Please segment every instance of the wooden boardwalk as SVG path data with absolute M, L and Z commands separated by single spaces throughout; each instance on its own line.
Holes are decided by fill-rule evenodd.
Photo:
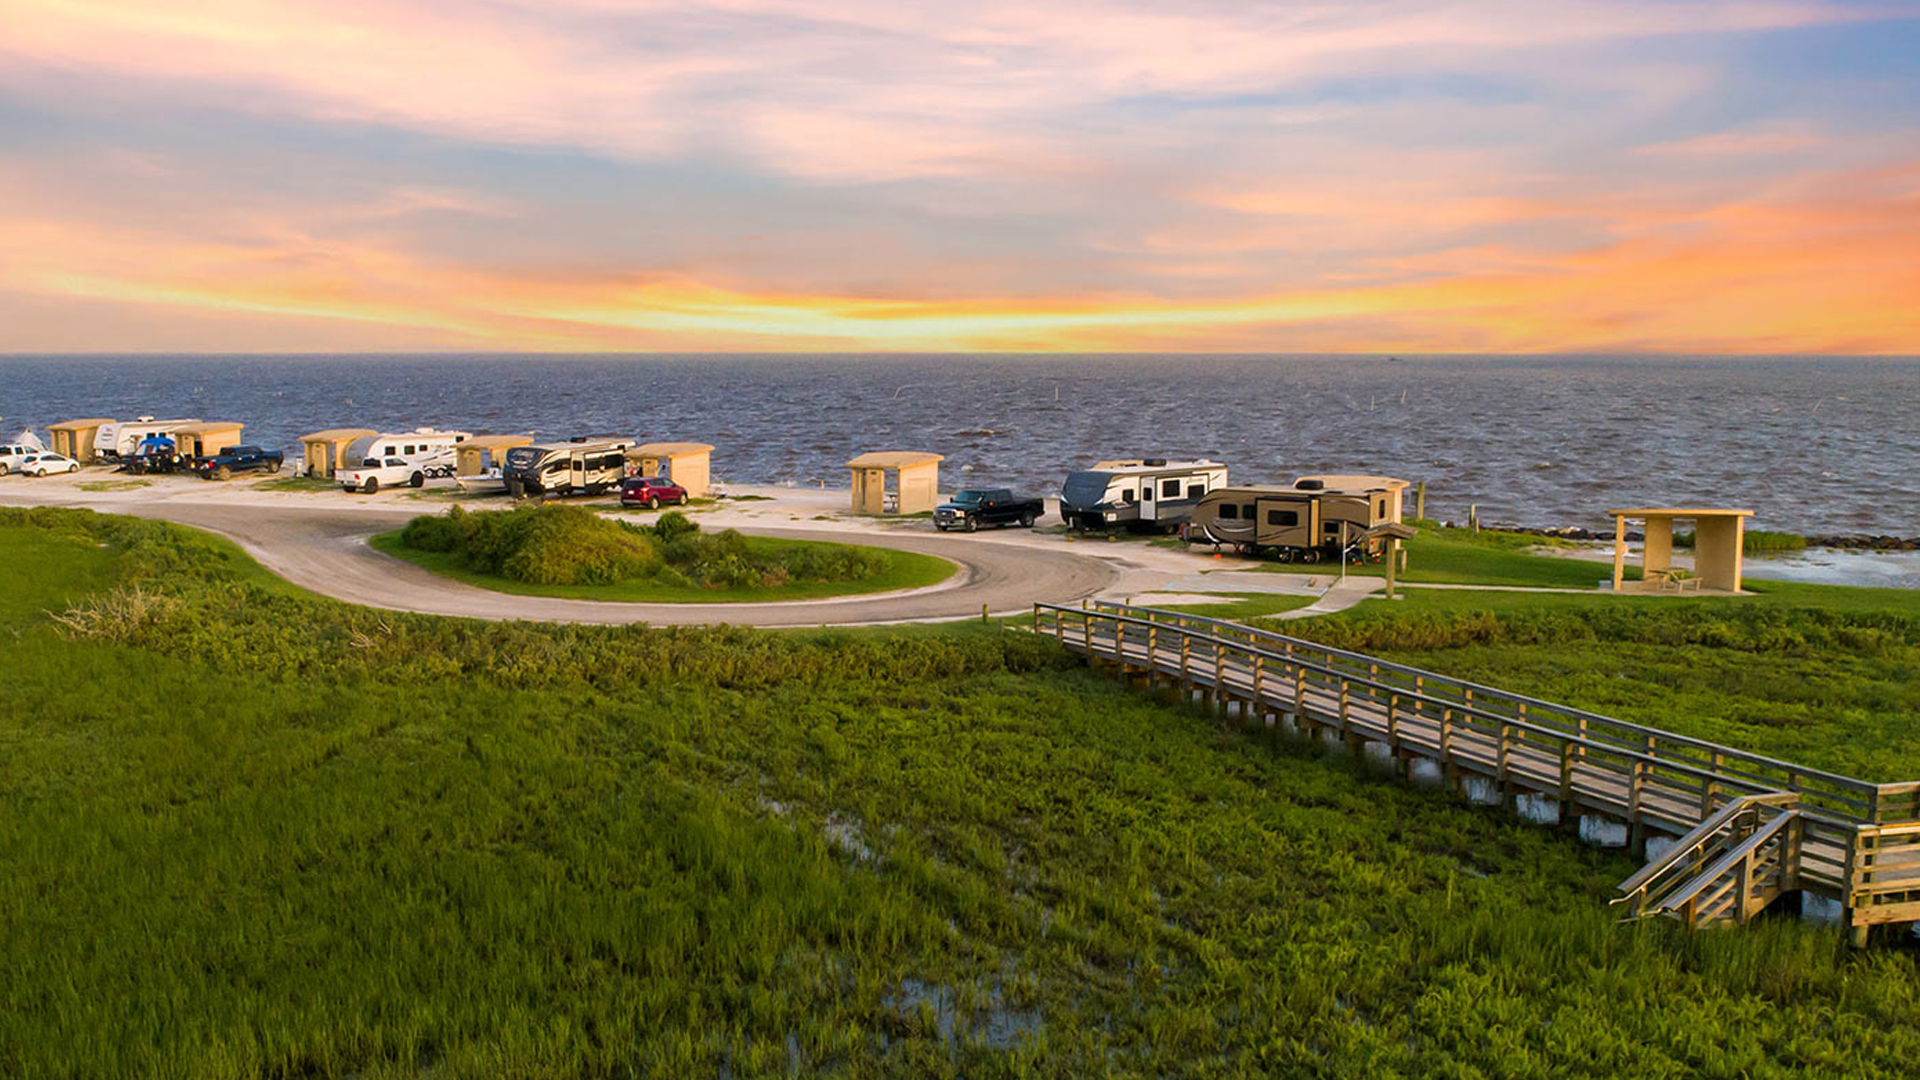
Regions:
M 1035 604 L 1035 630 L 1127 677 L 1200 695 L 1220 711 L 1265 724 L 1284 723 L 1309 736 L 1339 738 L 1357 755 L 1378 743 L 1404 777 L 1418 759 L 1433 762 L 1454 790 L 1476 777 L 1508 801 L 1524 796 L 1550 801 L 1562 825 L 1587 817 L 1621 822 L 1635 856 L 1644 858 L 1649 838 L 1670 836 L 1678 841 L 1624 884 L 1622 900 L 1638 915 L 1668 914 L 1694 925 L 1745 921 L 1780 895 L 1801 890 L 1839 900 L 1857 941 L 1871 925 L 1920 920 L 1920 782 L 1876 784 L 1234 623 L 1145 607 L 1100 602 L 1085 608 Z

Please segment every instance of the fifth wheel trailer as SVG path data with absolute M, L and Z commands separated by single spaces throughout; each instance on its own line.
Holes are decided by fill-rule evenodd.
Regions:
M 583 493 L 593 495 L 617 488 L 626 473 L 626 450 L 635 445 L 632 439 L 578 438 L 566 442 L 542 443 L 512 448 L 506 452 L 502 474 L 508 493 L 515 498 Z
M 1187 533 L 1188 541 L 1228 545 L 1249 553 L 1272 552 L 1282 561 L 1316 562 L 1323 558 L 1339 558 L 1343 549 L 1363 545 L 1356 554 L 1369 557 L 1376 541 L 1362 540 L 1372 529 L 1401 520 L 1402 492 L 1408 481 L 1378 476 L 1329 475 L 1300 477 L 1292 486 L 1227 486 L 1206 495 L 1193 510 Z

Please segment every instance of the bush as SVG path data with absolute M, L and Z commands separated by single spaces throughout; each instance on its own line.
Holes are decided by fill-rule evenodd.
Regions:
M 700 531 L 700 526 L 684 513 L 676 510 L 661 515 L 651 530 L 658 541 L 667 544 Z
M 411 549 L 452 555 L 461 567 L 526 583 L 557 585 L 603 585 L 644 577 L 713 589 L 768 588 L 795 582 L 837 582 L 861 580 L 887 571 L 888 555 L 876 549 L 837 545 L 796 544 L 757 548 L 734 529 L 710 534 L 678 510 L 666 513 L 651 526 L 612 521 L 581 508 L 558 505 L 527 505 L 505 512 L 467 513 L 456 507 L 444 515 L 415 517 L 400 533 L 400 542 Z
M 609 584 L 646 575 L 660 566 L 660 554 L 648 531 L 608 521 L 582 508 L 553 505 L 522 506 L 508 512 L 468 514 L 456 507 L 443 516 L 417 516 L 401 532 L 401 543 L 418 550 L 453 554 L 464 567 L 518 581 L 539 584 Z

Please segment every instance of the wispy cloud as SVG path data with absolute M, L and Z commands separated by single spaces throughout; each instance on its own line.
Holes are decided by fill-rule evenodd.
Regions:
M 1872 177 L 1912 182 L 1920 131 L 1874 106 L 1920 81 L 1861 80 L 1843 56 L 1775 73 L 1761 95 L 1741 51 L 1768 42 L 1920 27 L 1920 4 L 1602 0 L 1227 4 L 1198 0 L 986 0 L 969 6 L 896 0 L 196 0 L 145 6 L 98 0 L 12 0 L 0 42 L 0 138 L 18 126 L 0 168 L 0 348 L 55 347 L 76 310 L 138 342 L 188 325 L 219 348 L 221 324 L 257 348 L 280 326 L 338 341 L 584 348 L 1747 348 L 1920 348 L 1886 282 L 1913 286 L 1911 206 Z

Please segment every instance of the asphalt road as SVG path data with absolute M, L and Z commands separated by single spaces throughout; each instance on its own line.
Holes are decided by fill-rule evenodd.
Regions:
M 529 620 L 607 624 L 805 626 L 937 621 L 979 616 L 983 605 L 994 615 L 1028 611 L 1035 601 L 1067 603 L 1095 594 L 1113 582 L 1115 569 L 1103 559 L 974 536 L 863 534 L 817 530 L 746 527 L 742 532 L 782 538 L 859 543 L 936 555 L 958 564 L 961 571 L 947 582 L 923 589 L 860 597 L 774 603 L 652 604 L 559 599 L 502 593 L 461 584 L 373 550 L 366 539 L 403 522 L 391 512 L 331 506 L 272 507 L 175 500 L 125 501 L 110 510 L 200 527 L 231 538 L 274 573 L 316 593 L 372 607 L 499 620 Z

